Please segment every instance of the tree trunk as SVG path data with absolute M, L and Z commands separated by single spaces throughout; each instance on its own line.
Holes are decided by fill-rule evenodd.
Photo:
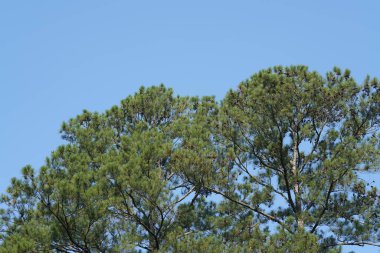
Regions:
M 298 172 L 299 174 L 298 167 L 298 158 L 299 156 L 298 151 L 298 147 L 299 143 L 297 134 L 295 131 L 293 134 L 293 156 L 291 162 L 292 172 L 294 179 L 294 187 L 293 187 L 295 198 L 296 214 L 297 226 L 297 230 L 300 231 L 304 229 L 304 221 L 302 215 L 302 208 L 301 191 L 298 179 Z

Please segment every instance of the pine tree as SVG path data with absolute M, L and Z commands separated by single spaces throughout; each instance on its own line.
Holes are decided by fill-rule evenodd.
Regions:
M 368 77 L 363 86 L 357 85 L 347 69 L 343 74 L 337 67 L 324 78 L 316 72 L 309 72 L 306 66 L 293 66 L 285 68 L 280 66 L 272 69 L 263 70 L 240 84 L 237 90 L 228 93 L 220 110 L 220 145 L 225 146 L 225 155 L 230 163 L 229 166 L 219 168 L 216 172 L 222 176 L 210 190 L 241 206 L 256 213 L 258 217 L 275 224 L 283 231 L 290 234 L 308 233 L 317 235 L 324 250 L 339 245 L 359 245 L 372 244 L 378 240 L 379 219 L 376 214 L 379 210 L 379 197 L 376 188 L 367 187 L 366 182 L 360 179 L 360 172 L 378 170 L 379 148 L 378 128 L 379 124 L 379 84 L 375 78 L 371 82 Z
M 66 143 L 53 151 L 41 168 L 36 171 L 30 166 L 23 167 L 22 177 L 12 179 L 10 187 L 2 197 L 0 244 L 0 252 L 231 252 L 280 253 L 322 252 L 339 253 L 342 245 L 379 245 L 380 212 L 379 191 L 360 178 L 363 173 L 378 173 L 380 101 L 379 82 L 368 77 L 362 85 L 358 85 L 347 70 L 335 68 L 324 77 L 301 66 L 277 67 L 261 71 L 239 85 L 236 90 L 231 90 L 219 104 L 211 95 L 202 98 L 174 96 L 172 90 L 161 85 L 141 89 L 103 113 L 85 111 L 62 125 L 61 134 Z

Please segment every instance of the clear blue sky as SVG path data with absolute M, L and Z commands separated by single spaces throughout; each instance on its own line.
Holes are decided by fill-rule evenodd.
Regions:
M 61 143 L 58 131 L 62 121 L 81 113 L 82 109 L 102 111 L 117 103 L 123 98 L 133 93 L 142 85 L 148 86 L 162 83 L 174 88 L 177 93 L 183 95 L 215 95 L 221 99 L 226 92 L 258 70 L 275 65 L 303 64 L 324 73 L 335 65 L 350 69 L 359 82 L 368 74 L 380 77 L 380 2 L 375 0 L 369 1 L 282 1 L 278 0 L 244 1 L 125 1 L 76 1 L 72 0 L 58 1 L 36 1 L 0 0 L 0 155 L 0 192 L 4 191 L 11 177 L 20 175 L 19 171 L 26 163 L 38 168 L 50 152 Z M 357 252 L 378 252 L 375 248 L 358 249 Z M 376 177 L 378 187 L 380 178 Z

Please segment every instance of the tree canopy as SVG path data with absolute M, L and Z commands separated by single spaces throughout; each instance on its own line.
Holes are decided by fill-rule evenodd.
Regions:
M 367 77 L 362 84 L 358 84 L 347 69 L 343 71 L 336 67 L 324 76 L 303 66 L 276 66 L 257 73 L 228 92 L 223 100 L 217 102 L 213 96 L 195 97 L 173 95 L 173 90 L 162 85 L 143 88 L 103 113 L 86 111 L 61 125 L 61 134 L 65 143 L 52 152 L 42 167 L 37 170 L 28 165 L 22 169 L 22 177 L 12 179 L 11 184 L 1 198 L 1 214 L 0 252 L 232 252 L 255 252 L 259 253 L 282 252 L 340 252 L 343 245 L 370 245 L 380 248 L 380 201 L 378 188 L 361 178 L 364 173 L 379 173 L 380 143 L 380 82 L 375 78 Z

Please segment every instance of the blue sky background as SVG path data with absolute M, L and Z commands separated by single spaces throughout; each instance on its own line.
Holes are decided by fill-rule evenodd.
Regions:
M 336 65 L 342 68 L 349 68 L 358 81 L 362 81 L 367 73 L 380 78 L 380 2 L 375 0 L 365 1 L 278 1 L 271 0 L 251 1 L 185 1 L 83 1 L 72 0 L 58 1 L 13 1 L 0 0 L 0 173 L 0 192 L 4 192 L 9 183 L 11 177 L 20 175 L 20 169 L 28 163 L 38 168 L 43 163 L 46 156 L 62 142 L 58 131 L 61 123 L 78 114 L 84 109 L 102 111 L 112 106 L 128 95 L 133 93 L 142 85 L 150 86 L 162 83 L 173 88 L 179 95 L 216 95 L 220 100 L 226 92 L 258 70 L 275 65 L 303 64 L 323 73 Z M 346 248 L 346 253 L 350 249 L 354 249 L 358 252 L 379 252 L 374 248 L 367 248 Z M 380 186 L 380 177 L 371 175 L 376 181 L 376 186 Z

